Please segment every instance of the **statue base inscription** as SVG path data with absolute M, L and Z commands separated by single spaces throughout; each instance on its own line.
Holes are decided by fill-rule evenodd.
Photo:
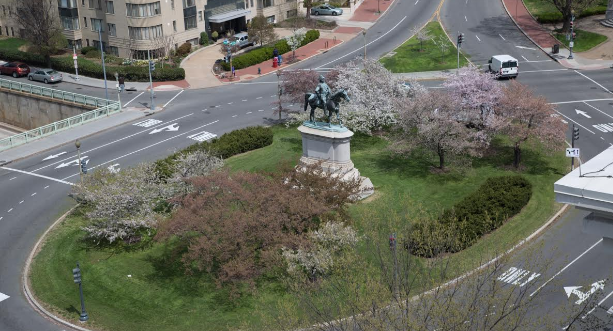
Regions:
M 350 180 L 360 178 L 362 181 L 360 199 L 366 198 L 374 193 L 373 185 L 369 178 L 362 177 L 354 165 L 350 158 L 350 142 L 353 132 L 344 127 L 338 131 L 331 131 L 312 126 L 311 122 L 306 122 L 298 128 L 302 135 L 302 140 L 303 154 L 300 160 L 300 165 L 305 166 L 315 164 L 321 162 L 321 166 L 325 171 L 337 174 L 346 180 Z M 317 123 L 324 127 L 328 127 L 328 124 L 323 125 Z

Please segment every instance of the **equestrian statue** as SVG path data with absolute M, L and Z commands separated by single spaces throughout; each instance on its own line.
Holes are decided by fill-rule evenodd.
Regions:
M 350 100 L 348 94 L 344 89 L 340 89 L 334 93 L 332 93 L 330 88 L 325 81 L 324 77 L 320 74 L 319 79 L 319 83 L 316 88 L 314 93 L 305 93 L 305 99 L 304 112 L 310 104 L 311 109 L 310 116 L 310 122 L 315 123 L 315 109 L 318 108 L 322 109 L 328 118 L 328 124 L 331 125 L 332 112 L 336 113 L 336 117 L 342 127 L 342 122 L 339 116 L 339 106 L 341 99 L 348 101 Z

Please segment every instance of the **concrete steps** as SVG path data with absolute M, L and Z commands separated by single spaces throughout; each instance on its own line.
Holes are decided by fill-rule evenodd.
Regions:
M 601 24 L 608 27 L 613 28 L 613 18 L 612 18 L 605 20 L 601 21 Z

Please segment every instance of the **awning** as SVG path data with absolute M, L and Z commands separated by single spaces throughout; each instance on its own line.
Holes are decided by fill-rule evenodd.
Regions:
M 209 17 L 209 22 L 212 23 L 221 23 L 237 18 L 245 16 L 250 13 L 250 10 L 235 10 L 228 12 L 224 13 L 215 15 Z

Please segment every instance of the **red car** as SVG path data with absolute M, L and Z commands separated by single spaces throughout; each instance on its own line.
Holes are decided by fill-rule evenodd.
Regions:
M 23 63 L 17 62 L 10 62 L 12 63 L 7 63 L 1 66 L 0 67 L 0 74 L 9 75 L 11 75 L 16 78 L 22 76 L 26 76 L 30 73 L 30 69 L 29 66 Z

